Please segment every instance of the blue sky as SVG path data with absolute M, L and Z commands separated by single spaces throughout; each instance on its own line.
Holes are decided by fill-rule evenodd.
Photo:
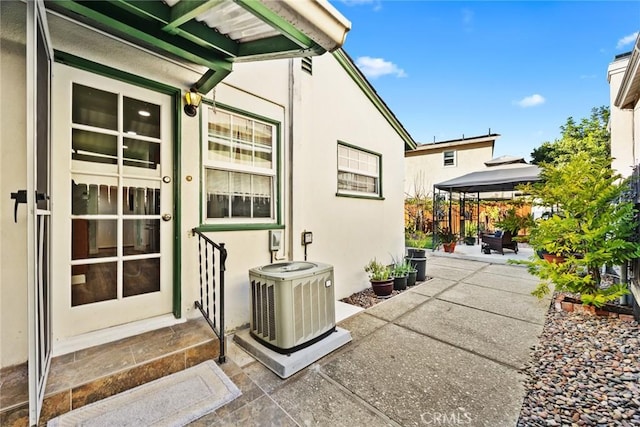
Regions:
M 570 115 L 577 121 L 590 115 L 591 108 L 610 104 L 606 69 L 616 55 L 631 50 L 640 26 L 640 1 L 492 1 L 329 0 L 352 24 L 344 48 L 416 141 L 423 143 L 487 134 L 489 130 L 502 135 L 495 144 L 495 155 L 517 155 L 529 160 L 531 151 L 545 141 L 551 141 L 559 137 L 559 128 Z

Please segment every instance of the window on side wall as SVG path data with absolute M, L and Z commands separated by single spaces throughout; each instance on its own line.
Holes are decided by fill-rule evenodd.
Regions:
M 377 198 L 382 197 L 380 177 L 381 163 L 381 155 L 342 143 L 338 143 L 338 162 L 337 181 L 338 195 L 369 197 L 373 197 Z
M 203 162 L 204 166 L 204 217 L 206 223 L 215 224 L 242 223 L 272 223 L 276 222 L 275 191 L 277 184 L 277 125 L 223 109 L 209 107 L 207 114 L 206 140 L 204 144 Z
M 443 155 L 444 161 L 444 166 L 455 166 L 456 164 L 456 152 L 454 151 L 444 151 Z

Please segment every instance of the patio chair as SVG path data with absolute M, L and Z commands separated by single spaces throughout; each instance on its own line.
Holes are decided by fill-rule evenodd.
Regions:
M 504 256 L 504 248 L 512 250 L 517 254 L 518 252 L 518 246 L 517 241 L 513 240 L 511 232 L 507 231 L 496 231 L 493 235 L 487 234 L 482 234 L 482 249 L 484 250 L 488 248 L 490 252 L 492 250 L 499 252 Z

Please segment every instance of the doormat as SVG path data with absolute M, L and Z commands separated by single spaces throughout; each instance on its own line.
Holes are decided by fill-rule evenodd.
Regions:
M 211 412 L 241 395 L 240 390 L 213 361 L 209 360 L 193 367 L 153 381 L 102 400 L 82 407 L 50 420 L 48 426 L 122 427 L 127 426 L 183 426 Z

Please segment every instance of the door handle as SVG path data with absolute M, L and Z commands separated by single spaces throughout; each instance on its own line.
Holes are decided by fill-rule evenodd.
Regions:
M 162 215 L 162 219 L 165 221 L 170 221 L 172 219 L 172 215 L 167 213 L 166 213 Z
M 11 199 L 15 200 L 14 209 L 14 222 L 17 223 L 17 216 L 18 204 L 22 203 L 26 204 L 27 202 L 27 191 L 25 190 L 18 190 L 18 191 L 14 193 L 12 191 L 11 195 Z
M 16 192 L 11 192 L 11 200 L 15 200 L 14 209 L 14 222 L 17 223 L 17 215 L 18 205 L 22 203 L 27 204 L 27 190 L 19 190 Z M 35 192 L 35 199 L 36 203 L 40 201 L 46 200 L 50 197 L 44 193 Z

